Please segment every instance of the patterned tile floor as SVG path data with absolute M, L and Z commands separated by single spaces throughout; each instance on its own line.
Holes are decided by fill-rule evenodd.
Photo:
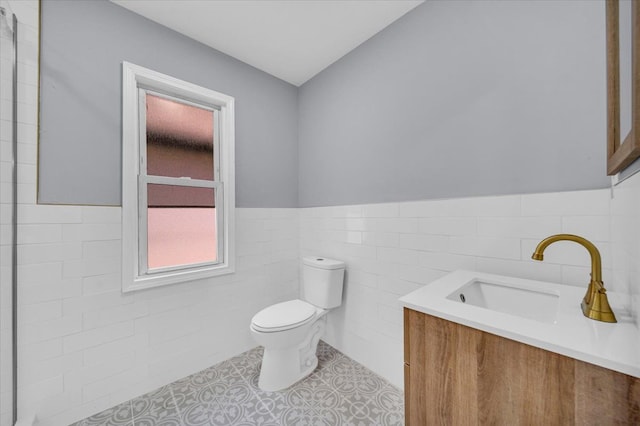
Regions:
M 72 426 L 118 425 L 133 426 L 148 426 L 155 425 L 178 426 L 208 425 L 277 426 L 287 425 L 304 426 L 337 426 L 402 425 L 404 417 L 403 393 L 372 372 L 321 341 L 318 347 L 319 366 L 312 375 L 285 390 L 277 392 L 264 392 L 257 387 L 263 348 L 256 348 L 185 378 L 78 422 Z

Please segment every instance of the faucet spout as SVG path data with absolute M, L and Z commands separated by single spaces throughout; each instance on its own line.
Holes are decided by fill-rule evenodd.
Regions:
M 600 321 L 616 323 L 617 321 L 614 314 L 610 307 L 602 279 L 602 270 L 600 253 L 593 243 L 582 237 L 570 234 L 557 234 L 546 238 L 538 244 L 531 258 L 540 261 L 544 259 L 544 250 L 550 245 L 558 241 L 571 241 L 579 244 L 586 248 L 590 255 L 591 259 L 591 279 L 586 294 L 582 301 L 581 305 L 583 313 L 588 318 Z

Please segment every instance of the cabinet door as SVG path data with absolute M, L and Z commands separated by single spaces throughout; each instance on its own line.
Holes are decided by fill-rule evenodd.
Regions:
M 640 379 L 487 333 L 405 308 L 405 373 L 408 378 L 405 382 L 406 424 L 410 426 L 437 425 L 609 425 L 640 425 Z
M 405 355 L 409 368 L 410 379 L 405 384 L 405 417 L 407 426 L 440 425 L 477 425 L 477 382 L 474 377 L 477 369 L 475 344 L 471 334 L 475 331 L 466 327 L 461 327 L 454 323 L 442 320 L 405 308 L 405 325 L 409 330 L 405 334 Z

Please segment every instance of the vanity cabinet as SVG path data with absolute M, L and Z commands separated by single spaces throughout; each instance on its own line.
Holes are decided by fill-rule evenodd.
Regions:
M 404 307 L 404 335 L 405 417 L 407 426 L 445 425 L 640 425 L 640 379 L 590 364 L 409 309 Z

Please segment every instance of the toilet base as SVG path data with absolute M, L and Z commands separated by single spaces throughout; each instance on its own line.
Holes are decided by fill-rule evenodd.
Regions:
M 258 384 L 259 388 L 265 391 L 277 391 L 287 388 L 312 373 L 318 365 L 318 359 L 316 355 L 317 346 L 320 338 L 324 331 L 326 322 L 326 317 L 322 317 L 314 323 L 307 338 L 300 344 L 292 347 L 276 348 L 271 348 L 265 347 L 262 362 Z

